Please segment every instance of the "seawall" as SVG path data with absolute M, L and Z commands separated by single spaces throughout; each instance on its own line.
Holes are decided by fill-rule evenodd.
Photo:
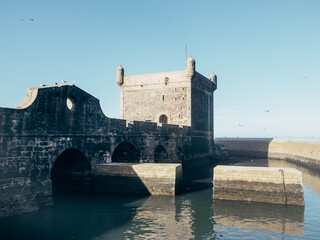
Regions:
M 110 163 L 108 164 L 102 164 L 96 165 L 93 171 L 94 181 L 94 191 L 99 192 L 118 193 L 125 194 L 148 195 L 175 195 L 182 182 L 182 164 L 148 163 L 142 163 L 138 164 L 130 163 Z
M 229 166 L 219 165 L 214 168 L 214 180 L 213 195 L 214 199 L 227 200 L 233 200 L 255 202 L 260 202 L 290 205 L 304 205 L 303 189 L 302 184 L 302 176 L 301 172 L 295 169 L 287 168 L 256 167 L 234 166 Z
M 320 171 L 320 139 L 305 139 L 273 138 L 216 138 L 215 143 L 224 145 L 228 149 L 230 157 L 239 157 L 262 158 L 279 159 L 291 161 L 295 163 L 314 170 Z

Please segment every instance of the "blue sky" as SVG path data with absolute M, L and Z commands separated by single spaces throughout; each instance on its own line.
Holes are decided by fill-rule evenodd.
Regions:
M 153 0 L 143 1 L 87 1 L 1 0 L 0 8 L 0 107 L 16 107 L 24 99 L 27 87 L 37 87 L 41 83 L 50 84 L 64 80 L 69 82 L 76 81 L 76 85 L 98 98 L 105 114 L 110 117 L 119 117 L 119 87 L 115 84 L 116 69 L 119 64 L 123 66 L 127 75 L 179 70 L 184 69 L 184 44 L 188 46 L 188 56 L 192 55 L 196 60 L 196 70 L 207 77 L 214 71 L 218 77 L 218 88 L 215 94 L 215 137 L 320 137 L 320 0 L 263 0 L 157 1 Z M 21 21 L 25 18 L 33 18 L 35 21 Z

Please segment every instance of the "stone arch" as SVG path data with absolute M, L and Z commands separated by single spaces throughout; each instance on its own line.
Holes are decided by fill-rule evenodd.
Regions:
M 140 159 L 140 153 L 135 146 L 131 143 L 127 141 L 124 141 L 117 145 L 117 146 L 114 150 L 111 158 L 112 162 L 116 162 L 135 163 L 139 163 Z
M 69 148 L 62 152 L 56 159 L 51 170 L 51 179 L 52 183 L 53 191 L 87 191 L 90 189 L 91 165 L 84 154 L 79 150 L 73 148 Z
M 162 123 L 167 124 L 168 123 L 168 119 L 167 115 L 163 114 L 161 115 L 160 115 L 159 119 L 159 123 Z
M 166 150 L 162 145 L 158 145 L 155 149 L 154 154 L 154 162 L 157 163 L 164 163 L 169 162 L 168 155 L 167 151 Z

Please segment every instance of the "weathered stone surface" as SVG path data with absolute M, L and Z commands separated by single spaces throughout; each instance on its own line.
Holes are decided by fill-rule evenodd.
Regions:
M 217 199 L 247 201 L 272 203 L 294 205 L 304 205 L 302 178 L 301 172 L 295 169 L 285 168 L 250 167 L 230 166 L 223 166 L 221 165 L 214 168 L 214 192 L 213 197 Z
M 103 192 L 107 192 L 127 194 L 152 195 L 175 195 L 182 182 L 182 164 L 146 163 L 141 164 L 123 163 L 111 163 L 109 164 L 96 165 L 93 171 L 94 181 L 94 191 Z
M 166 123 L 187 126 L 191 126 L 194 131 L 206 131 L 212 138 L 213 134 L 213 93 L 216 88 L 216 82 L 207 78 L 195 71 L 195 60 L 191 57 L 187 61 L 185 70 L 179 71 L 157 73 L 140 75 L 124 76 L 124 81 L 120 88 L 120 117 L 129 121 L 147 121 L 159 123 Z
M 127 161 L 154 162 L 156 149 L 162 149 L 161 156 L 157 161 L 181 163 L 185 160 L 194 159 L 198 156 L 207 156 L 211 154 L 210 150 L 213 146 L 212 138 L 208 137 L 207 133 L 195 132 L 190 127 L 165 124 L 158 127 L 156 123 L 139 122 L 128 123 L 124 120 L 107 118 L 102 112 L 98 100 L 74 85 L 59 85 L 55 86 L 29 89 L 29 93 L 22 105 L 17 109 L 0 108 L 0 180 L 15 179 L 23 178 L 30 181 L 30 193 L 33 199 L 32 207 L 18 203 L 24 196 L 20 197 L 13 203 L 26 209 L 20 209 L 20 213 L 29 211 L 52 201 L 52 194 L 51 171 L 58 157 L 67 150 L 74 149 L 81 152 L 90 166 L 89 170 L 93 168 L 95 164 L 100 164 L 122 160 L 114 156 L 124 156 L 129 153 L 125 148 L 120 155 L 117 147 L 122 143 L 127 143 L 136 149 L 136 160 L 130 159 Z M 0 205 L 5 207 L 10 204 L 14 196 L 8 192 L 0 191 Z M 72 99 L 73 106 L 70 110 L 67 106 L 67 98 Z M 8 216 L 7 207 L 5 211 L 0 208 L 0 216 Z M 27 188 L 20 194 L 29 195 Z M 13 185 L 18 192 L 22 187 Z M 13 210 L 12 215 L 16 215 L 19 211 Z M 0 182 L 0 188 L 2 188 L 2 182 Z M 84 186 L 79 186 L 80 190 Z M 162 159 L 165 155 L 166 159 Z
M 213 130 L 213 91 L 215 87 L 213 82 L 194 71 L 191 78 L 186 76 L 186 71 L 134 76 L 124 76 L 124 69 L 120 66 L 117 70 L 117 82 L 121 87 L 121 116 L 128 120 L 107 118 L 103 113 L 98 99 L 72 84 L 66 84 L 33 88 L 28 89 L 26 99 L 16 109 L 0 108 L 0 189 L 6 188 L 7 179 L 17 183 L 22 179 L 29 184 L 21 191 L 21 184 L 11 184 L 12 191 L 0 191 L 0 216 L 8 215 L 6 206 L 14 207 L 11 201 L 15 199 L 14 204 L 23 208 L 24 204 L 18 202 L 30 197 L 30 202 L 35 209 L 40 206 L 52 203 L 52 184 L 56 188 L 60 184 L 59 188 L 87 191 L 92 191 L 91 178 L 95 165 L 116 162 L 153 163 L 153 162 L 178 163 L 191 167 L 202 162 L 214 153 Z M 169 124 L 159 124 L 153 119 L 158 118 L 162 115 L 167 115 L 161 119 Z M 19 212 L 28 212 L 32 207 L 27 207 Z M 156 118 L 147 118 L 145 113 L 149 113 Z M 22 192 L 16 200 L 14 192 Z M 198 163 L 197 157 L 202 158 Z M 19 211 L 12 211 L 13 215 Z M 150 120 L 154 122 L 145 122 Z

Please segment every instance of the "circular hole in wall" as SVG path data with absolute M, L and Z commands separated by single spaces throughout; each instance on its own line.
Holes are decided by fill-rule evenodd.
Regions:
M 74 100 L 71 98 L 67 98 L 66 103 L 67 106 L 69 110 L 73 110 L 74 108 Z

